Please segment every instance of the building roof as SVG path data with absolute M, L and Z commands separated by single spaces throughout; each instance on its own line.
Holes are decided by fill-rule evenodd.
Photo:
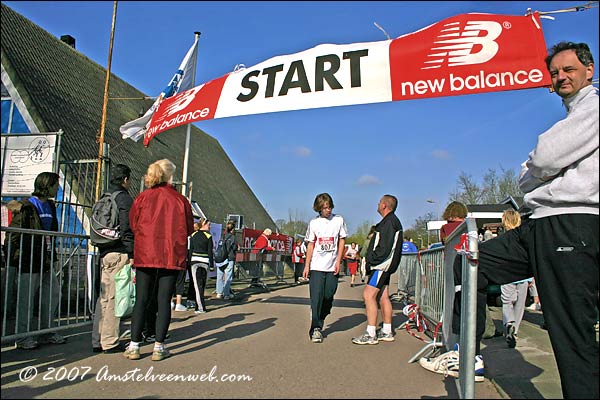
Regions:
M 106 69 L 33 23 L 2 3 L 1 7 L 1 62 L 3 67 L 40 132 L 55 132 L 63 129 L 60 159 L 65 160 L 98 159 L 98 140 L 102 114 Z M 192 125 L 188 170 L 188 180 L 192 182 L 192 200 L 197 201 L 205 215 L 211 220 L 221 224 L 229 213 L 243 215 L 246 225 L 262 229 L 268 227 L 275 228 L 275 224 L 216 139 Z M 183 166 L 186 126 L 173 129 L 154 139 L 147 149 L 141 143 L 122 138 L 118 128 L 123 124 L 139 117 L 140 109 L 147 110 L 154 100 L 109 100 L 108 105 L 104 142 L 110 145 L 111 164 L 122 163 L 132 167 L 132 182 L 141 182 L 148 165 L 159 159 L 168 158 L 178 166 L 175 179 L 180 179 Z M 109 83 L 109 98 L 142 98 L 148 96 L 112 73 Z M 132 184 L 130 190 L 133 196 L 139 193 L 141 185 Z M 156 77 L 163 80 L 169 77 Z
M 512 204 L 514 209 L 518 210 L 522 208 L 524 204 L 524 198 L 521 196 L 509 196 L 503 200 L 499 203 L 504 204 L 508 203 Z
M 504 210 L 511 209 L 515 209 L 512 203 L 506 203 L 504 204 L 477 204 L 467 205 L 468 213 L 498 213 L 502 214 Z
M 515 204 L 511 202 L 507 202 L 503 204 L 477 204 L 467 205 L 468 214 L 466 215 L 476 219 L 477 227 L 480 228 L 485 224 L 494 223 L 500 222 L 502 217 L 503 211 L 511 209 L 515 209 Z

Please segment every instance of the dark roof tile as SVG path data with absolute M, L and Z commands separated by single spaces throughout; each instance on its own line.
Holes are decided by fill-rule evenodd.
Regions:
M 96 139 L 100 129 L 106 72 L 104 68 L 3 4 L 1 14 L 1 29 L 2 63 L 32 114 L 41 131 L 64 131 L 62 139 L 61 158 L 66 160 L 93 159 L 98 157 L 98 143 Z M 193 183 L 192 199 L 197 201 L 209 219 L 218 223 L 223 222 L 227 214 L 242 214 L 247 225 L 256 224 L 257 229 L 276 226 L 273 221 L 238 171 L 216 139 L 192 125 L 188 177 Z M 110 155 L 112 163 L 123 163 L 132 167 L 132 182 L 140 182 L 149 164 L 159 159 L 168 158 L 178 166 L 177 172 L 181 178 L 186 132 L 186 127 L 175 128 L 155 138 L 147 149 L 140 143 L 122 139 L 119 130 L 121 125 L 138 117 L 141 109 L 148 110 L 153 100 L 109 100 L 104 142 L 110 144 Z M 141 98 L 147 96 L 112 73 L 109 83 L 109 98 Z M 133 196 L 139 192 L 140 185 L 133 184 L 131 189 Z

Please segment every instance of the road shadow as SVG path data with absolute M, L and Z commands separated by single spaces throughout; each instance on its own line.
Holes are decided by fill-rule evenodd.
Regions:
M 255 334 L 274 327 L 277 318 L 267 318 L 257 322 L 233 325 L 209 334 L 198 333 L 201 323 L 201 329 L 205 332 L 216 329 L 216 327 L 211 325 L 206 326 L 205 321 L 199 321 L 187 327 L 178 328 L 178 337 L 185 337 L 185 339 L 181 339 L 176 343 L 169 345 L 169 349 L 179 349 L 178 354 L 190 353 L 207 348 L 215 344 L 220 344 L 230 340 L 239 339 Z
M 93 356 L 91 342 L 91 325 L 70 329 L 65 336 L 67 340 L 66 344 L 55 345 L 51 344 L 43 345 L 36 349 L 32 350 L 15 349 L 10 346 L 3 345 L 2 354 L 1 375 L 2 399 L 17 398 L 36 398 L 42 396 L 46 393 L 55 389 L 79 384 L 84 381 L 95 379 L 97 371 L 84 374 L 84 367 L 68 366 L 70 364 L 85 360 Z M 36 368 L 38 375 L 36 379 L 43 379 L 55 382 L 42 387 L 25 384 L 27 377 L 25 370 L 33 371 L 31 368 Z M 23 384 L 16 387 L 6 387 L 10 384 L 21 380 Z M 86 348 L 90 351 L 76 351 L 82 348 Z M 69 376 L 77 378 L 70 381 Z
M 485 361 L 486 373 L 486 377 L 494 382 L 496 386 L 510 398 L 544 399 L 545 397 L 538 389 L 534 383 L 534 378 L 539 377 L 545 370 L 527 361 L 519 350 L 519 342 L 517 342 L 517 348 L 509 348 L 503 336 L 483 340 L 483 344 L 481 352 Z M 494 319 L 496 330 L 503 331 L 503 326 L 501 320 Z

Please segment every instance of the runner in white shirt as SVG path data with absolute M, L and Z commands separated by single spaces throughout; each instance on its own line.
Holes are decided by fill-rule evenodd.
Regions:
M 311 323 L 309 334 L 312 342 L 319 343 L 323 340 L 322 332 L 325 317 L 330 314 L 334 295 L 337 289 L 340 264 L 344 251 L 347 230 L 342 216 L 331 214 L 334 206 L 331 196 L 327 193 L 323 193 L 316 196 L 313 208 L 320 215 L 310 221 L 305 238 L 308 242 L 305 265 L 302 277 L 307 278 L 310 272 L 309 288 L 310 292 L 311 314 Z

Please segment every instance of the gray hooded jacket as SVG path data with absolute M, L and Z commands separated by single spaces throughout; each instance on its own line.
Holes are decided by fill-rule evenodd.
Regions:
M 575 96 L 562 100 L 567 110 L 567 117 L 553 125 L 550 129 L 540 135 L 536 146 L 522 166 L 519 182 L 521 190 L 525 193 L 524 202 L 532 211 L 532 219 L 563 214 L 599 214 L 599 99 L 596 88 L 590 85 L 582 88 Z

